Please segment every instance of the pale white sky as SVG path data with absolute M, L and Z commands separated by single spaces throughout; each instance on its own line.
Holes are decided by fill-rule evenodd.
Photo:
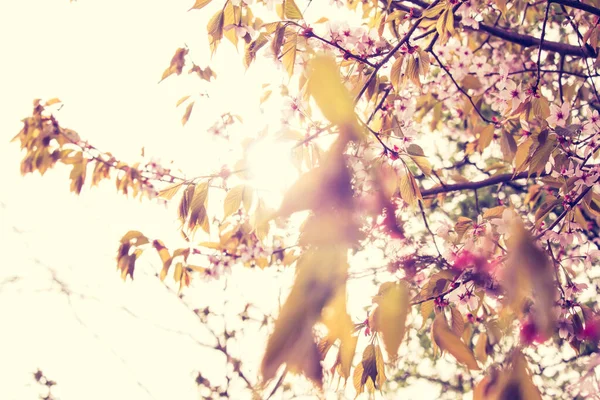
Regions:
M 159 260 L 150 256 L 143 259 L 134 282 L 123 283 L 116 272 L 114 258 L 120 236 L 134 228 L 174 246 L 180 245 L 175 211 L 147 201 L 140 203 L 115 194 L 112 180 L 91 191 L 86 186 L 80 197 L 69 193 L 68 169 L 59 166 L 40 178 L 38 173 L 22 178 L 19 173 L 20 154 L 17 143 L 7 143 L 21 129 L 21 119 L 30 115 L 32 99 L 59 97 L 66 105 L 55 115 L 63 126 L 74 129 L 96 146 L 130 163 L 139 159 L 141 148 L 165 162 L 175 160 L 190 175 L 212 172 L 233 157 L 226 142 L 206 142 L 206 131 L 225 110 L 244 116 L 244 128 L 232 130 L 237 139 L 258 132 L 271 116 L 258 114 L 258 100 L 266 64 L 244 71 L 240 58 L 230 45 L 222 46 L 214 60 L 210 61 L 205 30 L 211 9 L 187 13 L 192 0 L 153 1 L 81 0 L 73 4 L 66 0 L 0 1 L 0 52 L 3 56 L 0 78 L 0 247 L 3 262 L 0 271 L 0 399 L 35 399 L 38 393 L 31 374 L 39 367 L 58 383 L 55 393 L 63 399 L 198 399 L 193 372 L 200 369 L 214 383 L 223 378 L 218 361 L 211 352 L 196 346 L 191 338 L 207 339 L 202 327 L 154 277 L 147 274 Z M 241 301 L 250 300 L 267 309 L 275 308 L 279 285 L 290 284 L 291 272 L 276 280 L 275 270 L 259 272 L 242 271 L 232 284 Z M 194 77 L 170 78 L 157 85 L 176 48 L 186 43 L 191 49 L 194 61 L 202 67 L 210 64 L 219 76 L 210 86 Z M 210 99 L 199 98 L 186 129 L 180 123 L 183 107 L 175 108 L 175 102 L 184 95 L 209 92 Z M 194 294 L 201 302 L 210 297 L 216 304 L 223 303 L 222 284 L 201 285 Z M 260 346 L 256 346 L 244 356 L 248 366 L 259 364 Z M 75 294 L 68 299 L 52 278 L 53 273 Z M 367 289 L 356 303 L 367 305 L 370 293 Z M 427 399 L 427 387 L 417 388 L 418 398 Z M 252 278 L 261 285 L 243 285 Z M 271 160 L 280 170 L 282 159 Z

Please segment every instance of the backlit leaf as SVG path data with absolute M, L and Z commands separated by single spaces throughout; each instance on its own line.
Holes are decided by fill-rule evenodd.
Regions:
M 291 19 L 302 19 L 303 17 L 301 12 L 294 0 L 285 0 L 284 10 L 284 14 L 286 18 Z
M 287 71 L 290 78 L 293 74 L 295 65 L 296 56 L 297 34 L 292 34 L 287 40 L 283 46 L 282 53 L 280 57 L 285 70 Z
M 171 200 L 183 186 L 183 183 L 177 183 L 171 185 L 164 189 L 159 191 L 159 197 L 164 199 L 167 200 Z
M 409 297 L 409 288 L 405 282 L 393 283 L 389 288 L 385 289 L 378 300 L 379 308 L 377 324 L 381 333 L 385 348 L 388 354 L 392 360 L 396 358 L 399 347 L 405 334 L 406 326 L 406 319 L 410 310 Z
M 339 126 L 350 124 L 355 121 L 354 106 L 353 101 L 347 88 L 343 85 L 341 81 L 338 67 L 334 59 L 328 56 L 321 55 L 310 61 L 310 68 L 308 85 L 308 89 L 324 116 L 333 123 Z
M 470 348 L 449 328 L 443 313 L 437 315 L 434 321 L 432 329 L 434 339 L 440 349 L 449 353 L 460 363 L 473 370 L 479 370 L 480 368 Z

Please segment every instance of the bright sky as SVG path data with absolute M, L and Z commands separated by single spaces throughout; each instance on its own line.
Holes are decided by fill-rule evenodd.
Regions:
M 141 147 L 167 164 L 172 159 L 191 176 L 213 171 L 236 155 L 228 153 L 227 142 L 206 142 L 206 131 L 226 110 L 243 116 L 245 125 L 233 133 L 239 140 L 247 132 L 257 133 L 271 116 L 258 114 L 259 86 L 266 80 L 260 64 L 244 73 L 240 58 L 230 46 L 222 46 L 214 60 L 209 59 L 205 27 L 211 9 L 187 13 L 192 0 L 152 1 L 135 0 L 121 1 L 26 0 L 0 3 L 0 54 L 4 54 L 0 77 L 0 170 L 3 178 L 0 193 L 0 246 L 3 256 L 3 267 L 0 271 L 0 319 L 3 325 L 0 346 L 0 399 L 35 399 L 38 391 L 31 375 L 38 367 L 59 384 L 55 392 L 62 399 L 198 399 L 193 373 L 199 369 L 214 383 L 223 378 L 218 358 L 192 341 L 207 339 L 202 327 L 149 272 L 159 260 L 149 256 L 141 263 L 134 282 L 123 283 L 115 270 L 115 254 L 119 238 L 130 229 L 140 230 L 150 237 L 163 239 L 167 244 L 179 245 L 175 212 L 150 202 L 132 201 L 115 194 L 113 181 L 77 196 L 69 193 L 68 169 L 59 166 L 40 179 L 39 173 L 22 178 L 19 173 L 20 155 L 17 143 L 7 143 L 21 129 L 21 119 L 30 115 L 32 100 L 59 97 L 65 106 L 55 114 L 62 126 L 74 129 L 95 146 L 129 162 L 139 160 Z M 240 295 L 238 301 L 251 300 L 266 309 L 273 308 L 281 282 L 290 283 L 291 273 L 276 281 L 274 271 L 242 272 L 231 284 Z M 191 77 L 170 78 L 159 85 L 158 81 L 176 49 L 186 41 L 196 64 L 216 70 L 219 78 L 209 85 Z M 174 108 L 178 98 L 208 91 L 211 99 L 199 98 L 186 129 L 180 126 L 184 107 Z M 258 172 L 283 171 L 279 181 L 289 182 L 289 170 L 281 166 L 290 160 L 280 157 L 263 157 Z M 215 304 L 223 304 L 222 284 L 195 287 L 197 299 L 214 299 Z M 255 347 L 243 360 L 256 365 L 261 354 Z M 73 295 L 67 298 L 53 276 L 68 286 Z M 418 398 L 426 399 L 427 388 L 417 388 Z M 241 284 L 255 278 L 260 285 Z

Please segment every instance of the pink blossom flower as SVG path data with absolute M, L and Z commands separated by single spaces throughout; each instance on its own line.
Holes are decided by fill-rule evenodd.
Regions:
M 514 211 L 508 208 L 504 210 L 501 218 L 495 218 L 490 220 L 491 223 L 497 226 L 496 230 L 500 235 L 504 235 L 504 238 L 507 239 L 510 237 L 510 232 L 514 221 L 516 217 Z
M 476 73 L 478 77 L 483 78 L 485 74 L 489 72 L 493 68 L 489 65 L 485 56 L 479 56 L 473 58 L 472 63 L 469 69 L 469 72 L 474 73 Z
M 587 289 L 588 285 L 584 283 L 576 283 L 572 281 L 568 282 L 564 289 L 565 291 L 565 297 L 569 298 L 573 298 L 584 290 Z
M 559 126 L 564 127 L 569 116 L 570 112 L 570 107 L 568 102 L 564 102 L 560 107 L 554 104 L 550 105 L 550 111 L 551 115 L 547 119 L 548 124 L 552 127 Z
M 506 88 L 502 91 L 500 95 L 507 101 L 511 104 L 512 110 L 517 109 L 520 104 L 526 99 L 526 94 L 522 89 L 520 84 L 517 86 L 515 82 L 511 80 L 507 80 L 506 84 Z

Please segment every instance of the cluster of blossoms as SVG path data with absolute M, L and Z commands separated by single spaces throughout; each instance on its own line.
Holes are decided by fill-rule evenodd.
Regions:
M 345 22 L 328 22 L 327 29 L 325 37 L 328 41 L 357 56 L 366 57 L 377 54 L 387 46 L 387 41 L 383 39 L 375 28 L 368 29 L 362 26 L 356 27 L 351 27 Z M 329 50 L 328 45 L 326 42 L 322 49 Z

